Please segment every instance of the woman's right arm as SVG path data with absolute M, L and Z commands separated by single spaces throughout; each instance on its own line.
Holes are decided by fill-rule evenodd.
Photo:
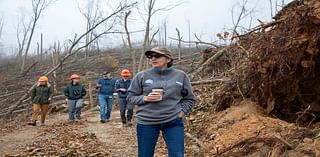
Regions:
M 143 78 L 142 77 L 142 73 L 138 73 L 133 79 L 130 86 L 128 90 L 128 94 L 127 101 L 132 104 L 134 104 L 141 105 L 145 103 L 144 100 L 143 90 L 142 83 L 141 83 Z

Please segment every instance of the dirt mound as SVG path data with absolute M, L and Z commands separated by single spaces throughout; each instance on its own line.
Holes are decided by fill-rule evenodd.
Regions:
M 222 112 L 216 113 L 199 113 L 190 117 L 188 125 L 189 131 L 198 135 L 202 135 L 200 140 L 203 141 L 205 147 L 202 156 L 223 156 L 227 157 L 232 156 L 270 156 L 274 157 L 279 156 L 285 156 L 296 157 L 305 155 L 310 156 L 320 156 L 320 149 L 319 144 L 320 140 L 318 131 L 314 130 L 312 131 L 281 120 L 268 117 L 263 109 L 253 102 L 244 101 L 239 104 L 233 106 Z

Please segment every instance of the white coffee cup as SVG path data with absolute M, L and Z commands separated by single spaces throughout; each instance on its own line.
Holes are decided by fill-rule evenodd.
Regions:
M 159 93 L 161 95 L 160 99 L 161 101 L 163 96 L 164 90 L 163 88 L 154 88 L 153 90 L 152 88 L 152 93 Z

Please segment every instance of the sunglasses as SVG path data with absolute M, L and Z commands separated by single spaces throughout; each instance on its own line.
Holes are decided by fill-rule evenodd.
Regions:
M 164 57 L 164 55 L 158 54 L 149 54 L 151 55 L 147 55 L 145 56 L 149 59 L 152 59 L 153 57 L 157 59 L 161 57 Z

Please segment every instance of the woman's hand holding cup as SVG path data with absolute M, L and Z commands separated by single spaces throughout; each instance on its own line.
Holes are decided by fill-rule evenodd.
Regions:
M 149 95 L 144 97 L 144 101 L 147 102 L 158 102 L 162 100 L 163 92 L 163 88 L 156 88 L 151 90 L 153 91 L 150 93 L 149 94 Z

